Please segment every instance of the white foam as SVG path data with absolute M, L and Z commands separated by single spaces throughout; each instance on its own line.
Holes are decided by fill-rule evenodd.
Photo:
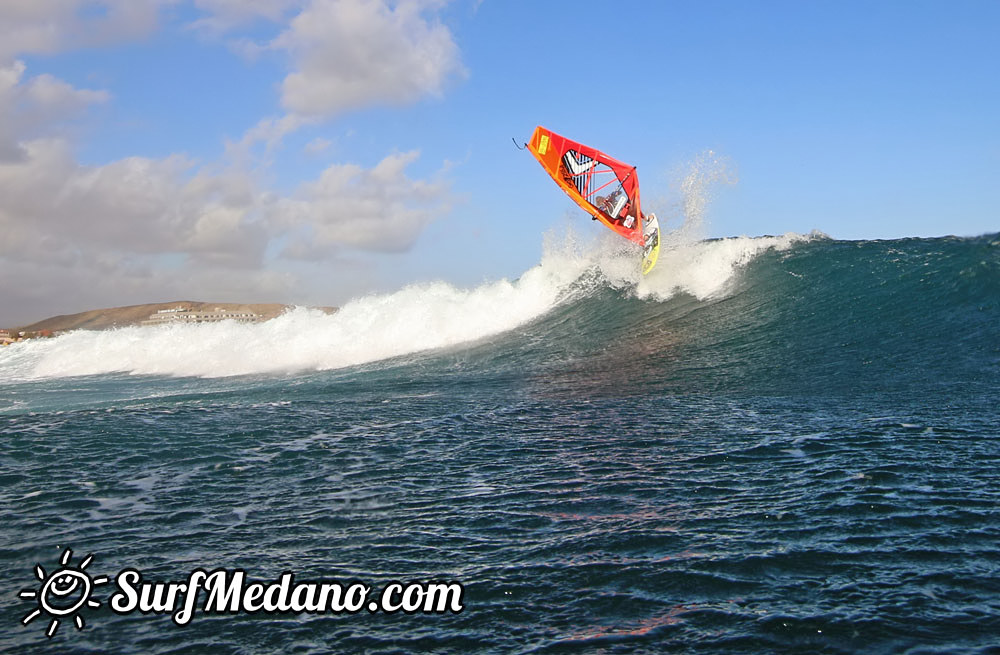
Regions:
M 662 251 L 659 264 L 650 276 L 641 276 L 636 249 L 609 232 L 584 243 L 570 231 L 561 239 L 548 238 L 542 262 L 515 281 L 499 280 L 466 291 L 441 281 L 410 286 L 390 294 L 367 296 L 351 301 L 334 314 L 299 307 L 272 320 L 256 324 L 222 323 L 125 328 L 108 331 L 75 331 L 56 338 L 32 340 L 6 347 L 0 353 L 0 372 L 11 380 L 117 373 L 210 377 L 336 369 L 469 342 L 507 332 L 600 285 L 633 290 L 641 298 L 663 301 L 682 291 L 703 299 L 723 292 L 740 267 L 768 248 L 784 248 L 809 237 L 798 235 L 753 238 L 745 237 L 676 245 Z
M 467 291 L 443 282 L 414 285 L 390 294 L 368 296 L 351 301 L 333 315 L 300 307 L 269 321 L 256 324 L 240 324 L 229 321 L 207 324 L 131 327 L 108 331 L 75 331 L 56 338 L 32 340 L 6 347 L 0 354 L 0 370 L 12 379 L 26 379 L 116 373 L 211 377 L 341 368 L 471 341 L 501 333 L 540 316 L 566 297 L 564 291 L 580 275 L 579 264 L 566 263 L 555 253 L 514 281 L 500 280 Z
M 664 240 L 657 266 L 653 271 L 638 282 L 636 290 L 638 296 L 646 299 L 666 300 L 681 292 L 690 294 L 701 300 L 717 297 L 724 295 L 739 269 L 767 250 L 787 250 L 795 244 L 812 239 L 815 235 L 805 235 L 790 233 L 782 236 L 772 237 L 736 237 L 712 241 L 682 242 L 671 244 L 669 234 Z

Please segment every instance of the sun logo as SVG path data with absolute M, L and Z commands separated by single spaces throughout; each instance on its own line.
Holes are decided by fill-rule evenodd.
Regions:
M 100 608 L 100 603 L 90 597 L 94 587 L 108 582 L 106 575 L 93 578 L 84 570 L 93 560 L 92 554 L 86 556 L 75 569 L 70 563 L 73 551 L 66 547 L 60 560 L 61 568 L 48 575 L 40 564 L 36 564 L 34 571 L 36 576 L 41 583 L 40 589 L 24 589 L 18 594 L 19 598 L 36 600 L 39 605 L 22 619 L 24 626 L 45 612 L 52 618 L 46 634 L 48 638 L 52 638 L 60 624 L 60 620 L 72 618 L 78 630 L 82 630 L 85 624 L 82 616 L 76 612 L 85 606 L 92 608 Z

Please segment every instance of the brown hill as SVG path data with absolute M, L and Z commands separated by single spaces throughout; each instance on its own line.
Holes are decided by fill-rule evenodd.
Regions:
M 54 332 L 78 329 L 100 330 L 141 324 L 145 320 L 160 310 L 183 307 L 191 311 L 203 311 L 210 312 L 219 309 L 231 312 L 252 312 L 259 315 L 265 320 L 275 317 L 293 306 L 273 303 L 257 304 L 213 303 L 185 301 L 147 304 L 93 310 L 75 314 L 56 316 L 16 329 L 28 332 L 35 332 L 46 330 Z M 336 308 L 320 307 L 319 309 L 332 313 Z

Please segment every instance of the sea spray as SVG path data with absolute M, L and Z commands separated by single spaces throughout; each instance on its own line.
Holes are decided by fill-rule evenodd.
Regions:
M 708 206 L 720 185 L 734 185 L 739 181 L 735 165 L 728 157 L 707 149 L 685 165 L 677 168 L 669 174 L 669 194 L 647 195 L 643 198 L 643 210 L 647 213 L 651 211 L 657 214 L 662 230 L 663 248 L 703 240 L 707 235 Z
M 643 299 L 667 300 L 678 293 L 687 293 L 701 300 L 718 297 L 727 293 L 738 269 L 767 249 L 785 250 L 796 243 L 825 236 L 817 232 L 807 235 L 791 233 L 776 237 L 771 236 L 754 238 L 744 236 L 704 242 L 707 230 L 708 206 L 719 185 L 734 185 L 739 181 L 736 167 L 729 158 L 712 150 L 706 150 L 673 175 L 672 189 L 675 197 L 652 200 L 665 208 L 658 215 L 661 226 L 661 254 L 657 265 L 649 275 L 636 279 L 636 294 Z M 657 211 L 649 203 L 645 203 L 646 210 Z M 670 229 L 668 225 L 679 222 L 678 227 Z
M 817 231 L 809 235 L 789 233 L 782 236 L 750 237 L 736 237 L 724 239 L 677 244 L 661 254 L 658 265 L 651 274 L 641 279 L 636 286 L 636 294 L 642 299 L 666 300 L 679 293 L 687 293 L 701 300 L 716 298 L 727 293 L 739 270 L 763 252 L 772 249 L 779 251 L 786 250 L 798 243 L 826 237 Z

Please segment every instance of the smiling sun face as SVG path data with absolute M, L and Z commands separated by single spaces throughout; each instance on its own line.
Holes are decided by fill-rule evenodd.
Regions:
M 83 630 L 85 620 L 76 612 L 86 606 L 93 609 L 99 607 L 100 603 L 90 597 L 94 587 L 108 582 L 108 577 L 102 576 L 92 579 L 84 569 L 91 563 L 93 556 L 89 555 L 75 568 L 70 565 L 72 551 L 66 548 L 60 560 L 61 568 L 47 575 L 39 563 L 35 568 L 36 576 L 42 584 L 40 590 L 26 589 L 19 593 L 20 598 L 37 600 L 38 606 L 23 618 L 22 623 L 26 625 L 43 613 L 53 617 L 46 634 L 50 638 L 54 635 L 62 617 L 72 617 L 77 628 Z
M 88 575 L 80 571 L 68 569 L 61 569 L 48 576 L 41 590 L 40 605 L 44 610 L 53 615 L 65 615 L 70 614 L 81 608 L 89 598 L 91 587 L 91 581 Z

